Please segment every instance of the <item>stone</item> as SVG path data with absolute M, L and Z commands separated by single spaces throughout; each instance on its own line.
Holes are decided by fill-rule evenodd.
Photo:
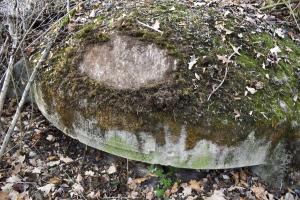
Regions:
M 293 99 L 299 92 L 298 80 L 300 49 L 298 43 L 290 38 L 281 38 L 269 32 L 275 28 L 262 18 L 255 18 L 256 25 L 243 18 L 253 16 L 251 12 L 240 14 L 236 12 L 225 18 L 222 14 L 226 8 L 204 6 L 193 8 L 187 4 L 166 1 L 160 4 L 154 3 L 132 8 L 124 4 L 122 8 L 114 6 L 72 35 L 65 38 L 64 46 L 57 46 L 48 62 L 49 67 L 41 72 L 33 87 L 35 100 L 43 115 L 61 131 L 85 144 L 112 154 L 139 161 L 184 168 L 201 169 L 219 169 L 261 165 L 272 166 L 268 175 L 273 175 L 278 168 L 284 174 L 289 166 L 294 169 L 299 168 L 299 159 L 294 152 L 299 152 L 300 136 L 299 132 L 300 112 L 300 102 Z M 160 22 L 159 31 L 149 28 L 156 21 Z M 276 84 L 272 81 L 274 77 L 285 80 L 283 84 Z M 274 54 L 270 50 L 277 46 L 281 51 Z M 252 88 L 256 93 L 248 93 L 246 88 Z

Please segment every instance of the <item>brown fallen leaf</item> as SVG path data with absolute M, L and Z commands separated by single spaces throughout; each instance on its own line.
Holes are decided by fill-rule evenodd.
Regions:
M 245 171 L 244 170 L 240 170 L 240 171 L 239 175 L 241 180 L 246 181 L 247 181 L 247 175 Z
M 59 160 L 59 157 L 57 156 L 49 156 L 47 159 L 47 161 L 52 161 Z
M 203 186 L 202 182 L 194 180 L 190 180 L 189 183 L 189 185 L 192 189 L 193 190 L 197 191 L 198 193 L 202 191 L 203 191 Z
M 9 197 L 8 193 L 1 191 L 0 192 L 0 199 L 3 200 L 9 200 Z
M 137 186 L 138 185 L 147 180 L 149 178 L 143 177 L 145 178 L 141 178 L 133 179 L 129 178 L 127 183 L 129 188 L 134 190 Z
M 60 185 L 62 182 L 63 181 L 59 178 L 57 177 L 53 177 L 49 179 L 48 183 L 50 183 L 56 185 Z
M 146 177 L 142 178 L 140 178 L 134 179 L 130 181 L 131 183 L 140 184 L 145 181 L 149 179 Z
M 171 189 L 171 194 L 173 194 L 177 192 L 178 190 L 178 184 L 179 183 L 175 182 Z
M 236 186 L 237 185 L 239 184 L 239 173 L 237 172 L 231 172 L 232 175 Z
M 252 191 L 258 199 L 264 200 L 268 200 L 267 196 L 266 196 L 268 192 L 266 191 L 265 190 L 263 187 L 259 186 L 253 186 L 251 189 Z

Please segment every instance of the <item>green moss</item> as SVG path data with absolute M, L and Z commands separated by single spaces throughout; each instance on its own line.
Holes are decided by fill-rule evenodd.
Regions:
M 237 62 L 237 63 L 244 67 L 249 68 L 258 68 L 258 64 L 259 65 L 256 59 L 251 56 L 249 56 L 242 52 L 242 53 L 239 57 L 238 55 Z

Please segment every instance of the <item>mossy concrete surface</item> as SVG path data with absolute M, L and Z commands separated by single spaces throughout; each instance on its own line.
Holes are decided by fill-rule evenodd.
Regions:
M 104 11 L 90 23 L 80 26 L 74 34 L 63 39 L 55 49 L 46 69 L 42 71 L 34 86 L 36 101 L 43 114 L 55 125 L 65 133 L 91 146 L 114 154 L 136 160 L 179 167 L 208 169 L 240 167 L 265 163 L 278 145 L 293 140 L 299 141 L 300 106 L 299 101 L 300 51 L 299 44 L 286 34 L 284 38 L 277 36 L 274 31 L 279 27 L 271 25 L 261 17 L 255 16 L 246 12 L 240 13 L 238 7 L 222 8 L 205 6 L 201 7 L 191 7 L 187 4 L 170 1 L 162 1 L 161 3 L 142 5 L 138 7 L 113 7 L 108 11 Z M 125 87 L 113 81 L 121 77 L 121 73 L 93 76 L 93 70 L 84 72 L 83 68 L 102 69 L 112 66 L 119 70 L 134 69 L 141 72 L 136 75 L 141 76 L 147 68 L 140 62 L 151 63 L 146 56 L 150 45 L 158 52 L 163 52 L 160 57 L 173 62 L 166 61 L 167 69 L 162 71 L 158 78 L 139 83 L 132 75 L 134 80 L 118 80 L 118 83 L 129 83 L 130 87 Z M 139 47 L 134 50 L 135 54 L 127 64 L 121 62 L 127 58 L 110 55 L 123 55 L 122 52 L 109 54 L 118 49 L 116 38 L 125 38 L 134 42 L 125 43 L 124 52 L 139 45 L 143 58 L 138 58 Z M 96 61 L 86 60 L 90 53 L 108 55 L 113 59 L 121 59 L 116 62 L 106 60 L 107 66 L 101 66 L 101 59 L 108 59 L 105 55 L 92 56 Z

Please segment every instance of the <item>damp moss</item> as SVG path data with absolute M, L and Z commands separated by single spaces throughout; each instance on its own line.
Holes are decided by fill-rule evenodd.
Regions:
M 243 38 L 239 38 L 236 32 L 223 37 L 224 32 L 215 29 L 216 21 L 222 20 L 218 10 L 211 9 L 208 13 L 205 9 L 197 8 L 190 8 L 185 4 L 166 1 L 163 5 L 152 4 L 148 7 L 144 6 L 109 11 L 87 25 L 83 25 L 77 33 L 66 42 L 64 47 L 57 48 L 49 62 L 50 67 L 48 71 L 43 71 L 39 80 L 47 103 L 53 107 L 63 119 L 65 126 L 70 127 L 75 123 L 71 113 L 77 111 L 88 118 L 92 117 L 98 120 L 99 126 L 106 131 L 115 128 L 136 133 L 145 132 L 153 135 L 159 144 L 164 144 L 164 137 L 166 133 L 163 125 L 167 126 L 174 136 L 179 137 L 184 126 L 188 136 L 186 143 L 186 148 L 193 148 L 200 139 L 208 139 L 220 144 L 232 145 L 244 139 L 252 128 L 259 135 L 271 135 L 273 131 L 264 131 L 276 127 L 281 131 L 290 126 L 291 119 L 299 122 L 298 112 L 294 109 L 299 107 L 299 103 L 291 100 L 298 92 L 298 78 L 296 74 L 299 64 L 298 59 L 300 55 L 299 47 L 290 39 L 282 39 L 274 37 L 267 33 L 251 34 L 251 31 L 243 32 Z M 148 43 L 154 43 L 160 48 L 167 50 L 169 55 L 178 60 L 177 68 L 165 82 L 135 89 L 119 90 L 100 82 L 95 81 L 78 72 L 78 66 L 86 52 L 92 45 L 100 45 L 110 40 L 112 34 L 121 34 Z M 283 57 L 286 53 L 290 62 L 280 62 L 263 69 L 263 65 L 268 58 L 270 49 L 277 45 L 283 50 L 278 56 Z M 233 47 L 241 47 L 240 54 L 232 57 L 232 62 L 227 66 L 217 56 L 229 56 L 233 51 Z M 155 20 L 159 20 L 162 33 L 153 30 L 141 25 L 138 21 L 148 24 L 153 24 Z M 257 93 L 245 95 L 246 87 L 255 88 L 257 82 L 263 82 L 263 88 L 257 89 Z M 233 19 L 228 19 L 225 24 L 232 27 L 232 32 L 237 29 L 239 20 Z M 208 97 L 225 76 L 225 67 L 228 67 L 228 73 L 221 87 L 214 93 L 208 102 Z M 290 108 L 288 113 L 284 113 L 278 103 L 282 98 Z M 190 71 L 187 67 L 192 54 L 199 59 Z M 285 73 L 288 78 L 287 82 L 278 86 L 274 81 L 274 77 L 283 79 Z M 80 105 L 79 100 L 86 100 L 86 105 Z M 195 78 L 195 72 L 200 76 L 199 80 Z M 283 118 L 287 119 L 285 123 L 281 124 Z M 237 110 L 241 115 L 236 117 Z M 271 77 L 266 79 L 266 73 Z M 68 111 L 64 110 L 73 107 Z

